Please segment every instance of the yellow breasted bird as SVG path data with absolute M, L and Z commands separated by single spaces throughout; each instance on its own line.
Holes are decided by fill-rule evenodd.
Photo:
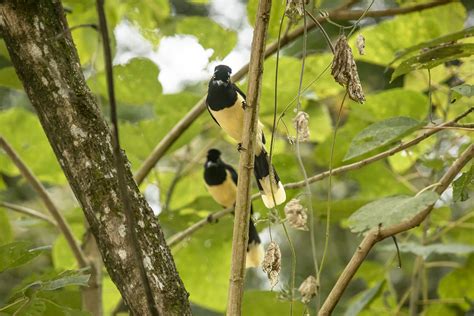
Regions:
M 236 171 L 231 166 L 224 163 L 220 157 L 221 153 L 216 149 L 209 149 L 207 156 L 207 160 L 204 166 L 204 179 L 208 190 L 210 194 L 217 203 L 226 208 L 234 206 L 236 200 L 238 176 Z M 250 217 L 249 228 L 249 239 L 247 248 L 246 267 L 258 267 L 261 263 L 263 259 L 264 251 L 257 231 L 252 219 Z M 251 206 L 251 214 L 253 214 L 253 209 Z
M 235 84 L 231 82 L 230 76 L 232 71 L 231 68 L 225 65 L 220 65 L 215 67 L 214 74 L 209 83 L 208 89 L 208 93 L 206 101 L 209 112 L 218 125 L 222 127 L 226 133 L 238 142 L 240 148 L 243 132 L 243 125 L 244 109 L 246 106 L 246 96 Z M 263 125 L 259 120 L 258 124 L 257 139 L 255 150 L 255 155 L 254 172 L 261 195 L 264 203 L 267 208 L 271 208 L 282 203 L 286 200 L 286 194 L 282 184 L 274 167 L 269 165 L 268 156 L 264 146 L 266 141 L 262 129 Z M 270 167 L 273 168 L 274 177 L 270 180 Z

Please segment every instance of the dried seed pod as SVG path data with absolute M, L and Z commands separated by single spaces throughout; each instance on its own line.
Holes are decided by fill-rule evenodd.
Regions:
M 305 304 L 309 303 L 314 296 L 316 296 L 318 289 L 317 279 L 312 275 L 308 277 L 303 281 L 298 289 L 302 297 L 301 301 Z
M 363 35 L 361 34 L 360 33 L 357 37 L 356 42 L 357 47 L 360 55 L 364 55 L 365 53 L 365 39 Z
M 341 35 L 335 45 L 335 52 L 332 64 L 332 69 L 331 74 L 338 83 L 346 87 L 349 97 L 356 102 L 363 103 L 365 98 L 359 78 L 356 65 L 353 56 L 352 51 L 348 44 L 345 36 Z
M 279 247 L 276 242 L 272 241 L 267 248 L 262 265 L 263 270 L 267 275 L 270 281 L 272 288 L 278 283 L 280 270 L 281 270 L 281 252 Z
M 296 229 L 308 231 L 309 230 L 307 226 L 307 209 L 302 206 L 299 199 L 291 199 L 286 205 L 284 209 L 286 215 L 286 219 L 290 226 Z
M 304 142 L 309 140 L 310 135 L 309 126 L 309 116 L 306 112 L 300 111 L 299 111 L 294 119 L 294 124 L 295 128 L 297 131 L 297 137 L 300 142 Z
M 285 10 L 285 15 L 293 22 L 297 22 L 299 18 L 303 17 L 304 11 L 304 5 L 303 0 L 287 0 L 287 2 Z

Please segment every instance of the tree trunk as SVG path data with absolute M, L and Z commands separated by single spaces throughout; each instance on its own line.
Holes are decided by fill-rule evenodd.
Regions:
M 18 0 L 14 1 L 2 1 L 0 5 L 0 29 L 11 57 L 12 62 L 30 100 L 36 110 L 44 130 L 64 172 L 82 208 L 97 242 L 107 270 L 134 315 L 149 315 L 144 287 L 139 276 L 139 270 L 135 263 L 128 237 L 123 206 L 119 198 L 119 191 L 112 147 L 111 133 L 85 81 L 74 44 L 72 40 L 61 4 L 58 0 Z M 136 229 L 147 275 L 159 313 L 163 315 L 190 315 L 188 295 L 180 278 L 160 227 L 151 210 L 136 186 L 130 171 L 127 166 L 127 186 L 137 224 Z

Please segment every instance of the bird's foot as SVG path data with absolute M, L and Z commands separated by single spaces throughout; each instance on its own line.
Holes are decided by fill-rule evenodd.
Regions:
M 246 102 L 247 101 L 242 101 L 242 109 L 245 110 L 249 107 Z
M 246 150 L 243 146 L 242 143 L 238 143 L 237 149 L 239 152 L 243 151 L 247 151 Z
M 213 224 L 211 223 L 216 223 L 219 221 L 213 217 L 213 214 L 211 214 L 207 216 L 207 222 Z

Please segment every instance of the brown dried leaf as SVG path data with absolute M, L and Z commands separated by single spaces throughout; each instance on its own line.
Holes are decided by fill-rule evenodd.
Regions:
M 346 87 L 349 97 L 356 102 L 362 103 L 365 101 L 365 97 L 362 88 L 359 78 L 356 65 L 353 56 L 352 51 L 345 36 L 341 35 L 335 45 L 335 52 L 332 64 L 332 69 L 331 73 L 336 81 L 340 84 Z
M 298 289 L 302 297 L 301 301 L 305 304 L 309 303 L 314 296 L 316 296 L 318 289 L 317 279 L 312 275 L 308 277 L 303 281 Z
M 309 230 L 307 226 L 307 216 L 306 209 L 301 204 L 299 199 L 291 199 L 286 205 L 284 209 L 286 215 L 286 219 L 290 226 L 296 229 L 302 230 L 306 231 Z
M 294 125 L 297 132 L 297 137 L 300 142 L 304 142 L 309 140 L 310 135 L 309 126 L 309 116 L 306 112 L 300 111 L 299 111 L 294 119 Z
M 279 274 L 281 270 L 281 252 L 279 247 L 276 242 L 272 241 L 267 248 L 262 265 L 263 270 L 267 275 L 270 281 L 272 288 L 278 283 L 279 278 Z

